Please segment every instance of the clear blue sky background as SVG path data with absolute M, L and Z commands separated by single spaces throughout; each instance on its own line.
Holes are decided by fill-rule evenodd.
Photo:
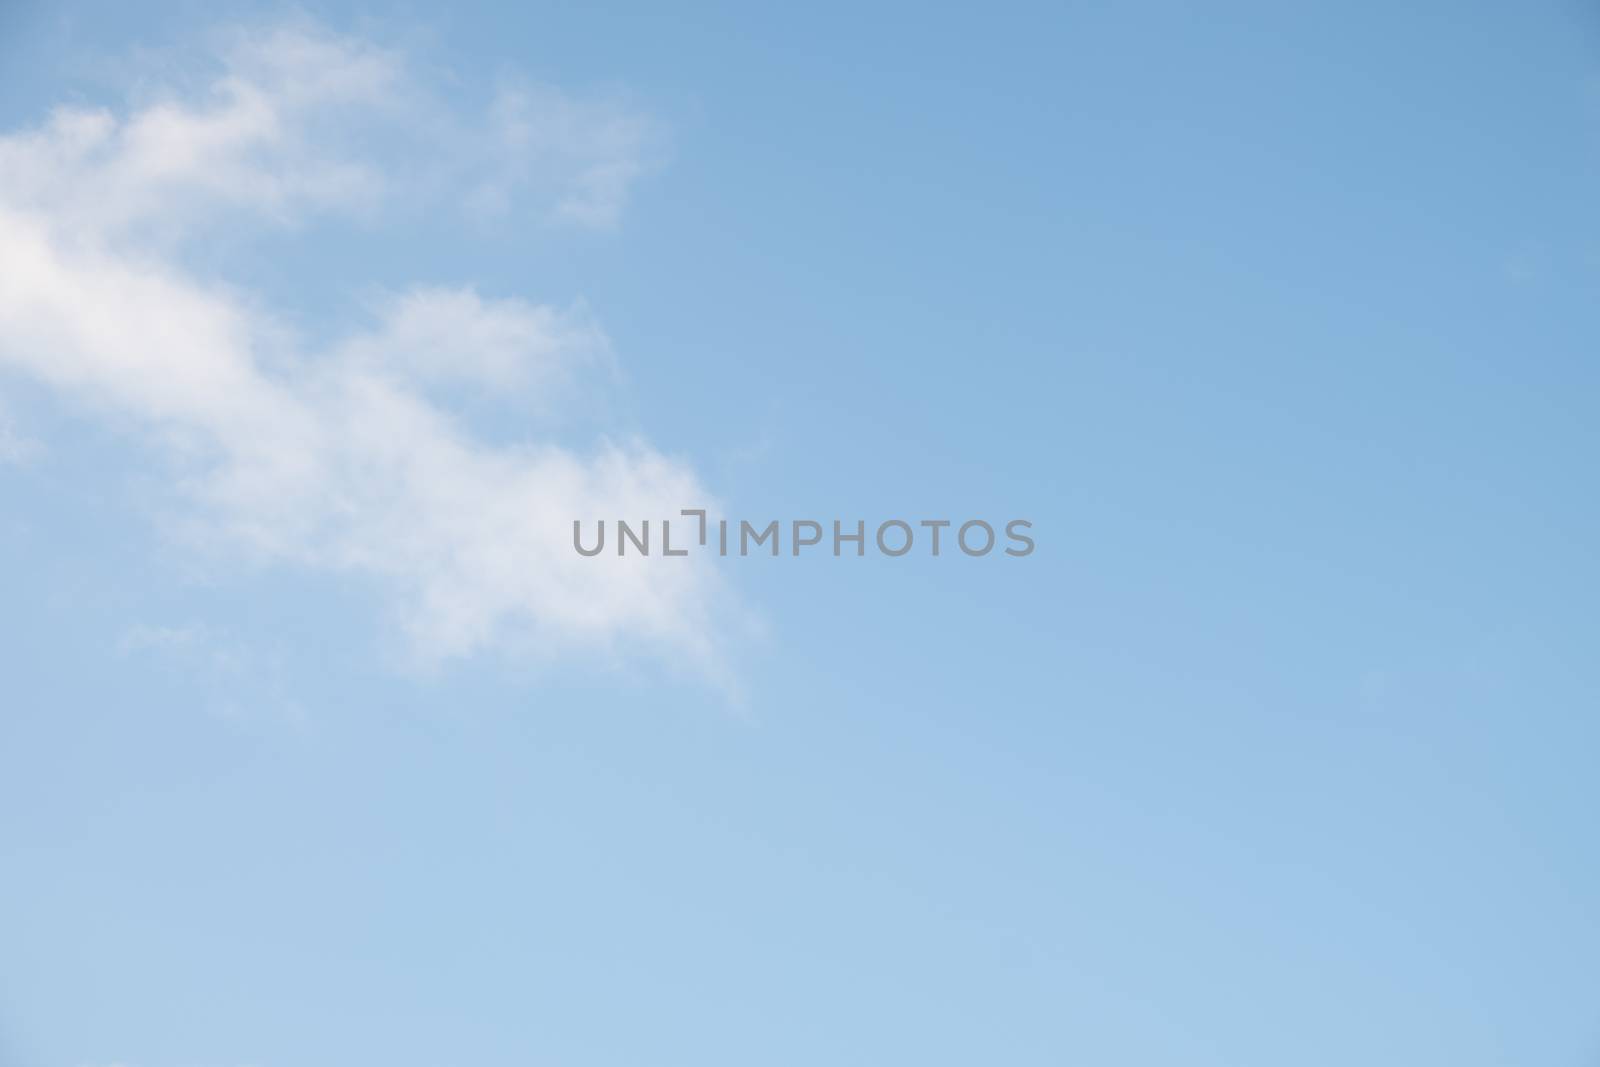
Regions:
M 621 92 L 669 129 L 670 152 L 612 232 L 415 225 L 322 244 L 314 230 L 262 238 L 216 268 L 319 317 L 366 284 L 472 277 L 488 290 L 595 308 L 627 370 L 621 421 L 691 462 L 739 515 L 1033 519 L 1040 548 L 1031 559 L 730 560 L 721 568 L 769 629 L 738 661 L 748 706 L 650 664 L 527 666 L 489 655 L 419 677 L 393 663 L 372 591 L 355 581 L 279 568 L 197 576 L 139 504 L 151 469 L 117 433 L 22 381 L 0 380 L 7 407 L 46 452 L 0 474 L 0 1063 L 22 1067 L 341 1067 L 942 1064 L 1483 1065 L 1600 1064 L 1600 679 L 1595 468 L 1600 455 L 1600 12 L 1578 3 L 929 6 L 413 5 L 386 12 L 374 31 L 411 39 L 464 96 L 508 70 L 564 87 Z M 0 13 L 0 121 L 34 124 L 57 102 L 115 100 L 101 62 L 264 11 L 234 4 L 9 4 Z M 242 669 L 126 645 L 134 625 L 200 628 L 250 664 Z M 361 31 L 372 11 L 329 2 L 313 12 L 338 30 Z

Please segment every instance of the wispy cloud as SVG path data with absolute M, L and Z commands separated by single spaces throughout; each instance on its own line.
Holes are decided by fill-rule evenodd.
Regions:
M 214 283 L 188 270 L 178 249 L 191 237 L 249 220 L 311 224 L 324 213 L 362 212 L 397 196 L 397 182 L 443 182 L 482 209 L 527 210 L 591 226 L 612 224 L 645 160 L 634 151 L 650 123 L 611 108 L 541 92 L 503 97 L 481 124 L 451 118 L 442 105 L 417 104 L 431 136 L 448 127 L 460 144 L 491 144 L 417 179 L 402 164 L 417 151 L 394 121 L 395 105 L 432 99 L 403 55 L 299 23 L 236 41 L 218 55 L 219 74 L 198 88 L 165 91 L 125 111 L 60 109 L 39 126 L 0 138 L 0 367 L 52 387 L 90 413 L 128 423 L 177 471 L 179 527 L 190 544 L 216 553 L 367 577 L 382 584 L 416 655 L 429 663 L 505 646 L 551 652 L 640 640 L 725 681 L 722 618 L 729 605 L 710 566 L 695 560 L 587 560 L 570 551 L 572 518 L 665 513 L 710 499 L 692 468 L 637 439 L 601 437 L 584 453 L 533 439 L 511 446 L 482 441 L 438 399 L 438 388 L 463 385 L 544 395 L 611 365 L 606 336 L 585 310 L 486 297 L 473 288 L 418 287 L 381 297 L 364 312 L 377 317 L 328 345 L 308 348 L 292 342 L 293 308 L 267 309 L 261 296 Z
M 471 288 L 418 287 L 399 294 L 385 294 L 371 302 L 377 325 L 373 331 L 351 337 L 341 348 L 341 357 L 360 365 L 397 367 L 423 383 L 464 385 L 503 394 L 556 399 L 587 375 L 609 380 L 615 371 L 609 339 L 584 305 L 563 309 L 534 305 L 520 299 L 487 299 Z
M 615 98 L 585 98 L 535 85 L 503 85 L 479 114 L 461 114 L 396 50 L 362 39 L 340 36 L 304 20 L 216 34 L 204 55 L 167 56 L 163 66 L 206 72 L 178 87 L 142 88 L 138 102 L 120 113 L 110 108 L 59 107 L 37 128 L 6 137 L 0 145 L 0 182 L 11 205 L 48 212 L 65 232 L 98 237 L 133 231 L 146 239 L 188 233 L 230 210 L 281 223 L 328 211 L 369 216 L 389 206 L 459 209 L 482 219 L 514 214 L 581 226 L 610 227 L 619 221 L 635 182 L 659 160 L 663 138 L 660 124 Z
M 218 628 L 197 622 L 178 625 L 139 623 L 126 628 L 116 642 L 116 651 L 125 659 L 141 661 L 182 676 L 217 717 L 240 720 L 270 720 L 300 724 L 306 719 L 303 707 L 291 694 L 282 651 L 255 641 L 246 643 Z
M 643 116 L 611 102 L 576 100 L 554 89 L 529 86 L 504 86 L 492 107 L 488 129 L 488 151 L 497 164 L 469 195 L 468 206 L 480 215 L 494 216 L 508 212 L 521 190 L 543 188 L 551 198 L 550 218 L 583 226 L 612 227 L 619 221 L 633 183 L 654 163 L 662 150 L 662 135 L 657 125 Z
M 21 466 L 30 462 L 41 452 L 42 447 L 40 443 L 24 434 L 4 407 L 0 407 L 0 466 Z

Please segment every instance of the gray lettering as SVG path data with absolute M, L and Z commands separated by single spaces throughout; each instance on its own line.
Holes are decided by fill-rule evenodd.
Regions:
M 1025 546 L 1020 550 L 1009 548 L 1005 549 L 1007 556 L 1022 557 L 1029 555 L 1034 551 L 1035 545 L 1033 539 L 1027 535 L 1016 533 L 1014 528 L 1032 529 L 1031 521 L 1018 519 L 1008 522 L 1006 529 L 1007 537 Z
M 799 556 L 802 547 L 819 544 L 822 539 L 823 528 L 820 523 L 810 520 L 795 520 L 792 524 L 792 555 Z M 814 532 L 814 536 L 803 539 L 800 532 L 802 527 L 808 527 Z
M 887 520 L 877 528 L 876 538 L 878 549 L 885 555 L 893 557 L 903 556 L 911 550 L 913 539 L 913 532 L 909 524 L 901 520 Z M 904 542 L 898 550 L 892 551 L 886 545 L 884 534 L 891 527 L 897 527 L 904 531 Z
M 605 541 L 605 520 L 598 520 L 598 537 L 596 545 L 592 550 L 586 550 L 581 544 L 580 536 L 581 520 L 573 520 L 573 544 L 579 554 L 588 557 L 596 556 L 603 550 Z
M 779 524 L 777 520 L 773 520 L 753 539 L 758 547 L 771 538 L 771 555 L 777 556 L 779 551 Z M 747 556 L 749 552 L 749 544 L 751 535 L 757 533 L 748 521 L 741 520 L 740 541 L 740 556 Z
M 642 532 L 642 541 L 624 521 L 619 519 L 617 523 L 617 534 L 618 556 L 624 556 L 627 542 L 631 541 L 641 555 L 649 556 L 649 520 L 643 520 L 640 524 Z
M 982 556 L 991 551 L 995 543 L 995 531 L 988 523 L 982 520 L 971 520 L 961 526 L 958 532 L 958 540 L 961 550 L 969 556 Z M 975 526 L 980 527 L 986 532 L 987 541 L 981 550 L 974 550 L 967 545 L 967 531 Z

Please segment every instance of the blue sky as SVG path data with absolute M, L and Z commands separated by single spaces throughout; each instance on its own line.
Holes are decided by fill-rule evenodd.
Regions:
M 244 1067 L 725 1064 L 1594 1064 L 1600 1056 L 1600 878 L 1596 626 L 1600 18 L 1583 4 L 989 6 L 971 14 L 914 7 L 342 6 L 20 4 L 0 15 L 0 1063 L 25 1067 Z M 1029 518 L 1039 547 L 1030 557 L 574 559 L 571 518 L 657 516 L 703 503 L 746 519 Z

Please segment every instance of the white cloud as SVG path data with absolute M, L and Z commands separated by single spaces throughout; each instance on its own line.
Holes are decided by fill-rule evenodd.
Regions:
M 485 300 L 474 289 L 419 288 L 379 299 L 374 307 L 381 324 L 376 331 L 350 339 L 342 352 L 346 358 L 370 368 L 387 365 L 430 383 L 463 383 L 501 392 L 523 392 L 550 397 L 563 391 L 586 372 L 608 374 L 614 371 L 609 340 L 584 306 L 559 310 L 514 299 Z
M 489 300 L 470 288 L 421 287 L 378 299 L 376 324 L 314 351 L 294 345 L 291 332 L 252 295 L 209 282 L 186 271 L 174 245 L 221 220 L 303 221 L 321 212 L 363 210 L 393 191 L 395 160 L 355 154 L 360 138 L 328 138 L 330 124 L 366 123 L 383 133 L 395 100 L 426 99 L 401 56 L 302 25 L 275 30 L 223 54 L 221 75 L 196 92 L 163 95 L 122 115 L 103 110 L 60 110 L 38 128 L 0 138 L 0 368 L 50 386 L 89 412 L 131 428 L 175 466 L 175 527 L 191 545 L 232 556 L 362 576 L 382 585 L 418 658 L 433 662 L 505 646 L 551 652 L 641 640 L 725 682 L 720 622 L 729 605 L 708 562 L 690 559 L 584 559 L 571 550 L 573 518 L 670 515 L 710 499 L 691 467 L 633 439 L 605 440 L 583 454 L 545 443 L 494 446 L 476 438 L 433 394 L 440 385 L 465 384 L 542 396 L 610 365 L 606 337 L 582 307 L 558 310 L 513 299 Z M 494 124 L 515 130 L 513 158 L 485 157 L 489 176 L 446 173 L 464 195 L 492 186 L 506 199 L 543 192 L 547 213 L 597 225 L 613 222 L 640 161 L 629 154 L 643 121 L 552 95 L 525 95 L 497 110 Z
M 460 205 L 480 219 L 524 211 L 553 222 L 607 228 L 618 222 L 635 181 L 652 167 L 662 139 L 657 123 L 614 100 L 578 98 L 549 87 L 502 88 L 480 117 L 460 115 L 413 74 L 403 53 L 302 21 L 222 35 L 209 57 L 212 74 L 195 89 L 148 91 L 139 105 L 121 116 L 106 108 L 60 107 L 38 128 L 0 142 L 0 184 L 10 205 L 49 212 L 64 229 L 97 236 L 136 230 L 146 240 L 184 232 L 237 208 L 270 220 L 288 222 L 309 211 L 372 212 L 389 203 Z
M 378 166 L 330 150 L 337 126 L 382 120 L 401 73 L 398 57 L 317 31 L 283 29 L 227 49 L 221 73 L 202 90 L 186 98 L 166 91 L 122 117 L 105 108 L 59 107 L 42 127 L 0 141 L 0 184 L 9 206 L 48 214 L 57 227 L 73 236 L 104 237 L 146 224 L 168 231 L 204 222 L 216 211 L 234 207 L 281 220 L 307 208 L 353 208 L 383 197 L 387 181 Z

